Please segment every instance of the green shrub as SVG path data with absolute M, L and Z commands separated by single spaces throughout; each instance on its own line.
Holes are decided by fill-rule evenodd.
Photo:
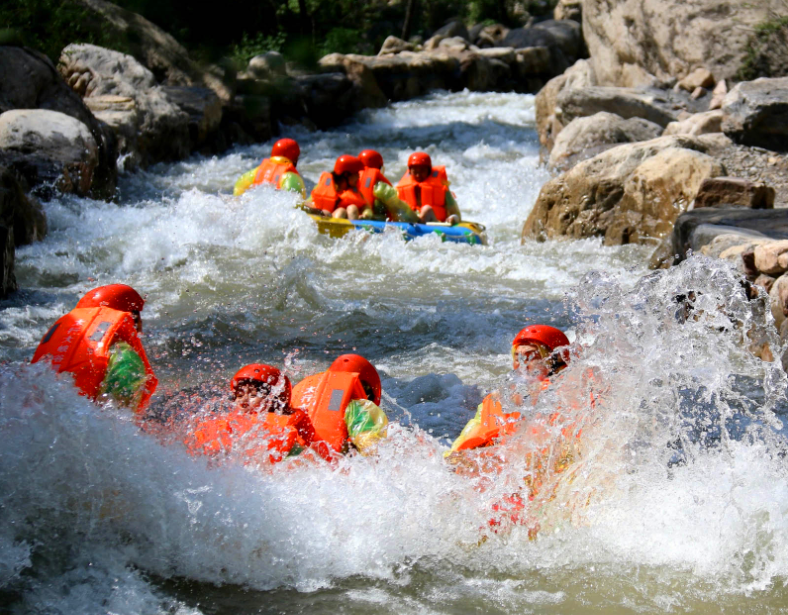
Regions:
M 279 32 L 273 35 L 266 35 L 259 33 L 252 37 L 244 32 L 240 42 L 232 46 L 231 51 L 231 57 L 235 63 L 239 70 L 245 68 L 250 60 L 254 57 L 270 51 L 274 51 L 281 52 L 286 42 L 286 36 L 284 32 Z
M 117 36 L 98 25 L 92 12 L 79 4 L 65 0 L 1 0 L 0 5 L 0 22 L 3 28 L 3 40 L 23 44 L 42 52 L 48 56 L 53 62 L 57 62 L 63 48 L 71 43 L 89 43 L 128 53 L 127 48 L 122 38 Z
M 330 30 L 326 35 L 322 45 L 320 47 L 321 55 L 327 55 L 331 53 L 340 53 L 344 54 L 357 52 L 362 39 L 362 35 L 360 30 L 342 27 L 338 27 Z

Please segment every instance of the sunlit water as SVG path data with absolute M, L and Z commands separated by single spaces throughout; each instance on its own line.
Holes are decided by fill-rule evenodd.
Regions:
M 549 174 L 539 166 L 530 95 L 442 94 L 368 113 L 334 133 L 296 133 L 304 153 L 298 169 L 312 183 L 337 155 L 373 146 L 383 154 L 389 179 L 399 179 L 409 152 L 422 148 L 447 169 L 464 216 L 488 226 L 488 247 L 443 244 L 433 236 L 406 243 L 396 234 L 355 234 L 338 241 L 321 235 L 289 196 L 261 187 L 236 200 L 229 195 L 234 179 L 268 152 L 270 143 L 123 177 L 119 205 L 67 198 L 47 204 L 51 233 L 45 241 L 18 251 L 17 275 L 23 289 L 0 308 L 0 435 L 0 611 L 56 613 L 514 613 L 778 611 L 788 605 L 788 489 L 782 429 L 785 374 L 746 351 L 758 334 L 777 351 L 779 343 L 761 303 L 747 301 L 734 273 L 719 263 L 695 258 L 670 271 L 646 275 L 647 248 L 605 248 L 595 241 L 520 244 L 520 228 Z M 144 341 L 161 381 L 157 409 L 199 411 L 202 397 L 220 398 L 234 369 L 253 360 L 281 365 L 294 381 L 325 368 L 337 354 L 356 351 L 370 358 L 383 373 L 384 407 L 395 424 L 376 458 L 348 457 L 337 468 L 317 466 L 254 468 L 190 458 L 176 436 L 144 432 L 124 412 L 92 406 L 42 366 L 25 366 L 45 329 L 90 287 L 111 282 L 128 282 L 147 295 Z M 510 374 L 509 345 L 514 332 L 535 321 L 560 326 L 574 339 L 572 366 L 527 411 L 537 425 L 558 408 L 571 429 L 572 455 L 562 472 L 548 470 L 521 523 L 490 530 L 495 505 L 533 474 L 532 453 L 558 458 L 567 446 L 559 426 L 549 425 L 539 448 L 520 434 L 506 447 L 503 468 L 461 475 L 444 462 L 443 453 L 490 389 L 529 391 L 527 376 Z M 681 318 L 675 296 L 692 289 L 698 295 L 689 318 Z

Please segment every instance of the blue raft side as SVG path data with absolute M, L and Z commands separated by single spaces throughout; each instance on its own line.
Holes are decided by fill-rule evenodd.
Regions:
M 434 226 L 423 224 L 415 224 L 400 222 L 392 222 L 361 220 L 355 220 L 351 223 L 357 228 L 376 233 L 383 233 L 387 228 L 394 227 L 400 229 L 407 241 L 408 240 L 436 233 L 440 234 L 443 240 L 456 243 L 477 244 L 481 244 L 482 240 L 476 233 L 466 227 L 454 226 Z

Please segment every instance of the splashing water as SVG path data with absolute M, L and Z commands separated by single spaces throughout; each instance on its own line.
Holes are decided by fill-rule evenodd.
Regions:
M 447 168 L 465 216 L 488 225 L 491 244 L 477 249 L 425 238 L 406 244 L 397 236 L 320 237 L 290 196 L 259 188 L 236 200 L 225 194 L 235 177 L 254 164 L 270 144 L 237 150 L 218 159 L 195 159 L 124 178 L 120 205 L 65 198 L 47 205 L 53 232 L 46 241 L 18 251 L 18 275 L 25 289 L 0 310 L 0 400 L 0 596 L 11 612 L 113 613 L 360 612 L 403 613 L 747 610 L 755 599 L 763 611 L 777 610 L 786 602 L 788 493 L 783 428 L 786 377 L 778 365 L 755 358 L 750 350 L 767 342 L 776 357 L 781 348 L 762 298 L 748 301 L 735 274 L 722 263 L 694 257 L 675 269 L 644 275 L 644 248 L 602 248 L 597 241 L 519 245 L 519 229 L 547 176 L 538 166 L 531 96 L 446 93 L 364 114 L 339 132 L 297 135 L 304 151 L 303 173 L 311 182 L 339 153 L 377 146 L 393 180 L 403 171 L 408 150 L 423 148 Z M 383 370 L 384 408 L 396 422 L 376 458 L 348 457 L 338 466 L 284 464 L 273 469 L 210 462 L 189 457 L 177 433 L 164 439 L 111 407 L 97 409 L 44 367 L 24 365 L 46 327 L 92 285 L 116 281 L 129 282 L 147 293 L 145 342 L 164 384 L 160 403 L 183 406 L 184 388 L 220 400 L 230 374 L 243 362 L 266 361 L 281 365 L 294 380 L 323 368 L 339 353 L 358 351 Z M 496 453 L 507 460 L 460 473 L 442 458 L 445 448 L 491 389 L 500 389 L 508 406 L 515 393 L 526 396 L 524 426 Z M 538 397 L 527 374 L 508 374 L 510 337 L 528 322 L 546 322 L 573 330 L 572 362 Z M 524 496 L 523 522 L 510 523 L 494 509 L 512 492 Z

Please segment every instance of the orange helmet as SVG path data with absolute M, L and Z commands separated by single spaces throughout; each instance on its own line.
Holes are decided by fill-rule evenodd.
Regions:
M 130 286 L 123 284 L 110 284 L 93 289 L 84 295 L 77 304 L 75 309 L 80 309 L 106 307 L 120 311 L 127 312 L 139 312 L 143 310 L 145 301 L 139 293 Z
M 375 367 L 366 359 L 360 355 L 352 354 L 346 354 L 338 357 L 331 365 L 327 371 L 336 372 L 358 373 L 361 381 L 369 386 L 374 391 L 374 399 L 372 400 L 376 405 L 380 404 L 382 388 L 380 377 Z
M 417 166 L 425 166 L 431 169 L 432 165 L 430 156 L 426 153 L 422 152 L 416 152 L 411 154 L 408 160 L 408 167 Z
M 277 141 L 273 146 L 271 152 L 271 157 L 280 156 L 285 157 L 291 161 L 293 165 L 297 165 L 297 162 L 300 155 L 300 148 L 298 144 L 294 139 L 285 138 Z
M 291 398 L 291 384 L 288 378 L 282 374 L 278 368 L 265 364 L 251 364 L 243 367 L 233 376 L 230 385 L 231 390 L 234 394 L 240 385 L 245 382 L 261 383 L 273 388 L 281 386 L 282 390 L 279 394 L 279 399 L 285 406 L 289 406 Z
M 384 162 L 381 154 L 374 150 L 367 149 L 361 152 L 358 157 L 365 167 L 372 168 L 382 169 Z
M 357 173 L 361 172 L 364 168 L 363 163 L 356 157 L 348 155 L 342 155 L 336 160 L 333 172 L 337 175 Z

